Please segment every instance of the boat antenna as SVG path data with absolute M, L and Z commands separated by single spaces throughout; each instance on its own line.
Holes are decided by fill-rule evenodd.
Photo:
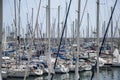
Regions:
M 67 12 L 64 25 L 62 32 L 62 33 L 59 44 L 58 49 L 57 55 L 55 61 L 53 69 L 54 68 L 55 69 L 58 57 L 60 49 L 60 48 L 62 41 L 65 29 L 68 17 L 69 12 L 71 5 L 72 0 L 70 0 Z M 52 73 L 51 80 L 53 80 L 54 73 L 53 75 Z
M 112 11 L 111 15 L 109 19 L 109 22 L 108 22 L 106 30 L 103 38 L 102 43 L 100 47 L 99 56 L 100 56 L 102 49 L 102 47 L 105 41 L 106 37 L 109 27 L 111 21 L 113 16 L 114 11 L 116 7 L 117 1 L 119 0 L 116 0 Z M 94 75 L 94 68 L 95 68 L 96 70 L 97 63 L 96 61 L 95 66 L 96 67 L 93 67 L 92 68 L 92 73 L 91 80 L 93 79 Z

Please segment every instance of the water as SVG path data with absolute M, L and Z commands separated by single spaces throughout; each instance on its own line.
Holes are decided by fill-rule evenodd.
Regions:
M 100 71 L 100 76 L 99 74 L 100 80 L 120 80 L 120 68 L 108 68 L 110 69 L 106 68 L 101 70 Z M 54 80 L 75 80 L 75 74 L 73 73 L 69 73 L 67 74 L 55 74 L 54 76 Z M 90 71 L 84 71 L 86 72 L 82 72 L 79 74 L 81 79 L 79 80 L 90 80 L 90 79 L 92 72 Z M 47 75 L 43 75 L 45 76 L 35 77 L 28 77 L 27 80 L 47 80 Z M 9 78 L 6 80 L 23 80 L 23 78 Z M 93 80 L 96 80 L 96 72 L 94 78 Z

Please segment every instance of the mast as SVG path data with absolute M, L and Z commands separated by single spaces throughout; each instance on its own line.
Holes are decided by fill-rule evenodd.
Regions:
M 21 0 L 19 0 L 19 4 L 18 15 L 18 40 L 20 45 L 20 40 L 19 42 L 20 38 L 20 19 L 21 21 L 20 16 L 20 10 Z
M 38 40 L 39 46 L 40 51 L 42 49 L 40 44 L 44 44 L 43 43 L 44 36 L 42 36 L 42 29 L 43 23 L 40 23 L 39 34 L 39 42 Z M 41 36 L 41 40 L 40 38 Z
M 17 36 L 18 38 L 17 29 L 17 23 L 16 10 L 16 0 L 14 0 L 14 6 L 15 18 L 14 24 L 15 26 L 15 40 L 17 43 L 16 44 L 17 46 L 15 48 L 19 47 L 18 46 Z M 16 59 L 16 64 L 17 64 L 17 60 Z M 16 66 L 17 69 L 17 65 Z M 16 52 L 17 54 L 17 51 Z M 17 55 L 16 56 L 17 58 Z
M 34 13 L 33 15 L 34 9 L 32 7 L 32 11 L 31 20 L 31 26 L 32 28 L 31 29 L 33 30 L 33 17 Z
M 33 31 L 34 27 L 33 26 L 33 17 L 34 13 L 33 15 L 34 9 L 32 8 L 31 21 L 31 27 L 30 25 L 31 33 L 31 38 L 33 38 L 32 34 L 34 34 Z M 34 39 L 31 45 L 33 46 L 34 42 Z
M 60 35 L 60 25 L 59 27 L 60 21 L 60 6 L 58 6 L 58 43 L 59 45 Z
M 118 28 L 118 35 L 119 33 L 118 38 L 118 49 L 120 49 L 120 28 Z
M 85 38 L 84 33 L 84 28 L 83 31 L 83 40 Z
M 87 31 L 88 29 L 87 33 L 88 35 L 87 36 L 89 39 L 89 13 L 87 13 L 87 23 L 88 27 Z
M 51 26 L 50 13 L 50 0 L 48 0 L 48 46 L 49 44 L 48 51 L 48 58 L 50 59 L 51 58 L 50 45 L 50 26 L 51 28 L 50 24 Z M 49 69 L 48 76 L 48 80 L 52 79 L 51 78 L 51 70 L 52 72 L 51 67 L 51 61 L 49 59 L 48 64 L 48 71 Z
M 2 29 L 3 17 L 3 0 L 0 0 L 0 38 L 1 36 L 0 41 L 0 60 L 3 60 L 2 59 Z M 0 80 L 2 80 L 2 79 L 1 70 L 2 72 L 1 68 L 2 62 L 0 61 Z
M 19 50 L 20 46 L 20 19 L 21 21 L 20 16 L 20 10 L 21 0 L 19 0 L 19 4 L 18 15 L 18 34 L 17 38 L 18 42 L 18 46 L 17 46 Z M 20 56 L 19 58 L 18 61 L 19 59 L 18 65 L 19 67 L 20 63 Z M 19 54 L 18 54 L 19 56 L 21 55 Z M 16 67 L 17 69 L 17 64 Z
M 104 36 L 105 32 L 105 21 L 103 22 L 102 31 L 102 36 Z
M 96 25 L 97 29 L 96 27 L 97 37 L 97 79 L 95 80 L 99 80 L 99 6 L 100 0 L 97 0 L 97 14 L 96 21 Z
M 62 29 L 60 31 L 60 35 L 62 35 L 62 30 L 64 26 L 63 22 L 61 22 L 61 25 Z
M 17 25 L 16 21 L 17 23 L 16 14 L 16 0 L 14 0 L 14 10 L 15 14 L 14 12 L 15 16 L 15 20 L 14 22 L 15 28 L 15 38 L 17 38 Z
M 77 26 L 78 22 L 77 24 L 77 19 L 75 19 L 75 36 L 73 37 L 77 37 Z M 76 39 L 77 41 L 77 38 Z
M 65 34 L 65 45 L 67 42 L 67 21 L 66 23 Z M 67 1 L 66 3 L 66 15 L 67 13 Z
M 51 26 L 50 22 L 51 24 L 50 17 L 50 0 L 48 0 L 48 34 L 49 42 L 48 40 L 49 44 L 49 53 L 50 51 L 50 24 Z
M 29 42 L 29 36 L 30 34 L 29 29 L 29 25 L 28 16 L 28 12 L 27 15 L 27 23 L 26 32 L 27 30 L 26 37 L 26 44 L 27 42 L 26 46 Z
M 38 43 L 39 39 L 39 32 L 38 34 L 39 27 L 38 20 L 37 23 L 37 27 L 36 25 L 37 29 L 37 34 L 36 32 L 37 36 L 36 40 L 37 38 L 37 43 L 39 46 L 39 41 Z
M 48 29 L 48 6 L 46 6 L 46 39 L 47 41 Z
M 53 23 L 53 29 L 51 30 L 52 32 L 51 31 L 52 35 L 52 41 L 53 39 L 52 43 L 54 47 L 56 43 L 55 42 L 55 28 L 56 18 Z
M 73 20 L 72 26 L 72 30 L 71 30 L 73 33 L 72 32 L 72 37 L 70 38 L 73 38 L 73 39 L 71 39 L 73 42 L 71 43 L 74 43 L 74 36 L 74 32 L 75 34 L 74 29 L 74 22 Z
M 78 71 L 79 71 L 79 65 L 78 67 L 79 61 L 79 55 L 80 49 L 79 51 L 80 47 L 80 43 L 79 45 L 80 41 L 79 43 L 80 39 L 79 41 L 80 37 L 80 30 L 79 32 L 80 28 L 80 10 L 81 0 L 78 0 L 78 16 L 77 25 L 78 23 L 77 28 L 77 49 L 76 58 L 76 62 L 75 69 L 76 67 L 75 72 L 75 80 L 79 80 L 80 79 Z
M 113 19 L 111 19 L 111 55 L 113 52 Z M 113 7 L 111 7 L 111 12 L 112 14 Z

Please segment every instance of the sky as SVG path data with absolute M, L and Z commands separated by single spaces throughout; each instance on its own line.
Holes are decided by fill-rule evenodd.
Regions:
M 98 0 L 88 0 L 87 4 L 83 18 L 82 23 L 80 27 L 80 36 L 83 37 L 88 37 L 87 17 L 87 13 L 89 13 L 89 36 L 92 37 L 94 36 L 92 32 L 95 31 L 96 27 L 96 1 Z M 21 11 L 20 15 L 21 19 L 21 35 L 22 35 L 26 34 L 27 28 L 26 29 L 27 21 L 27 13 L 28 15 L 28 20 L 29 22 L 31 21 L 32 7 L 33 9 L 33 18 L 34 16 L 33 23 L 34 27 L 35 26 L 36 16 L 38 8 L 39 2 L 40 0 L 21 0 Z M 64 22 L 65 20 L 66 6 L 66 2 L 68 5 L 70 0 L 51 0 L 51 27 L 53 27 L 52 25 L 55 21 L 55 30 L 54 34 L 56 34 L 55 37 L 57 37 L 57 32 L 58 14 L 58 6 L 60 6 L 60 23 Z M 6 31 L 7 34 L 13 31 L 14 31 L 14 22 L 13 24 L 14 16 L 14 0 L 3 0 L 3 26 Z M 104 36 L 103 35 L 102 26 L 104 21 L 106 22 L 106 26 L 110 17 L 111 11 L 111 7 L 114 5 L 115 1 L 116 0 L 100 0 L 100 25 L 99 29 L 100 37 Z M 77 12 L 78 0 L 72 0 L 72 4 L 71 5 L 69 14 L 68 18 L 67 27 L 67 37 L 71 37 L 73 32 L 72 30 L 73 28 L 72 24 L 75 19 L 77 19 Z M 42 33 L 46 33 L 46 10 L 45 8 L 48 3 L 48 0 L 41 0 L 41 3 L 38 22 L 40 25 L 42 22 L 43 26 L 41 26 L 43 27 L 39 26 L 42 31 Z M 118 1 L 113 17 L 113 31 L 116 32 L 116 36 L 118 36 L 118 31 L 115 31 L 116 23 L 117 20 L 118 22 L 118 27 L 120 24 L 120 19 L 119 21 L 120 15 L 120 0 L 118 0 Z M 81 9 L 80 11 L 82 17 L 84 7 L 85 5 L 86 0 L 81 0 Z M 19 0 L 16 0 L 17 4 L 17 16 L 18 16 L 18 8 Z M 110 28 L 108 33 L 110 37 L 111 34 L 110 30 Z M 62 30 L 62 24 L 60 24 L 60 30 Z M 17 21 L 18 21 L 18 17 L 17 17 Z M 9 29 L 8 27 L 9 25 Z M 118 28 L 120 28 L 119 26 Z

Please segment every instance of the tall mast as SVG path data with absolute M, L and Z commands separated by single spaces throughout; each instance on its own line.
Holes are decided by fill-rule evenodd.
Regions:
M 30 43 L 28 42 L 29 34 L 29 26 L 28 17 L 28 13 L 26 14 L 27 16 L 27 21 L 26 32 L 27 32 L 26 35 L 26 43 Z
M 79 78 L 79 71 L 78 73 L 79 69 L 78 71 L 79 67 L 78 65 L 79 63 L 79 57 L 80 49 L 79 51 L 80 47 L 80 43 L 79 45 L 80 41 L 79 43 L 80 34 L 80 30 L 79 32 L 80 26 L 80 10 L 81 0 L 78 0 L 78 16 L 77 25 L 78 23 L 77 28 L 77 48 L 76 59 L 76 63 L 75 67 L 76 65 L 75 69 L 76 67 L 75 72 L 75 80 L 79 80 L 80 76 Z
M 60 36 L 62 34 L 62 30 L 64 26 L 63 22 L 61 22 L 61 26 L 62 28 L 60 32 Z
M 51 55 L 50 50 L 50 29 L 51 25 L 50 14 L 50 0 L 48 0 L 48 46 L 49 44 L 48 50 L 49 54 L 48 52 L 49 60 Z M 50 74 L 52 70 L 51 69 L 51 61 L 47 61 L 49 62 L 48 65 L 49 63 L 48 68 L 49 70 L 48 75 L 48 79 L 51 79 L 51 74 Z
M 42 36 L 41 29 L 42 31 L 42 23 L 39 24 L 38 33 L 38 39 L 37 44 L 38 42 L 38 48 L 36 49 L 41 50 L 42 40 L 43 37 Z M 41 44 L 41 45 L 40 46 L 40 44 Z
M 104 36 L 105 32 L 105 21 L 103 22 L 102 31 L 102 36 Z
M 14 24 L 15 26 L 15 39 L 16 37 L 15 41 L 17 42 L 16 45 L 17 43 L 16 49 L 18 47 L 18 43 L 17 39 L 18 35 L 17 30 L 17 23 L 16 10 L 16 0 L 14 0 L 14 6 L 15 18 Z M 17 64 L 17 60 L 16 59 L 16 65 Z M 16 66 L 17 69 L 17 65 Z M 17 51 L 16 52 L 17 54 Z M 17 57 L 17 56 L 16 55 L 16 57 Z
M 75 35 L 74 32 L 75 34 L 74 27 L 74 22 L 73 20 L 72 29 L 71 31 L 74 33 L 72 33 L 72 37 L 70 38 L 73 38 L 73 39 L 70 39 L 74 41 L 74 36 Z
M 21 22 L 20 15 L 20 10 L 21 0 L 19 0 L 19 4 L 18 15 L 18 34 L 17 38 L 18 42 L 18 48 L 20 48 L 20 20 Z M 20 57 L 19 60 L 18 65 L 20 65 Z M 19 53 L 18 55 L 20 56 Z M 16 67 L 17 69 L 17 64 Z
M 73 44 L 74 40 L 74 20 L 71 25 L 71 31 L 70 40 L 70 44 Z
M 65 45 L 67 41 L 67 21 L 66 23 L 65 34 Z M 67 1 L 66 3 L 66 15 L 67 13 Z
M 15 20 L 14 22 L 15 28 L 15 38 L 17 38 L 17 25 L 16 21 L 17 23 L 16 14 L 16 0 L 14 0 L 14 10 L 15 14 L 14 12 L 15 16 Z
M 77 37 L 77 28 L 78 22 L 77 24 L 77 19 L 75 19 L 75 36 L 73 37 Z M 77 41 L 77 38 L 76 39 Z
M 113 51 L 113 19 L 111 19 L 111 55 Z M 111 7 L 111 12 L 112 14 L 113 7 Z
M 40 43 L 39 42 L 40 37 L 39 36 L 39 26 L 40 26 L 37 20 L 36 29 L 36 36 L 37 34 L 36 39 L 38 41 L 36 41 L 38 45 L 37 46 L 37 50 L 41 50 L 39 48 Z
M 18 38 L 20 38 L 20 8 L 21 0 L 19 0 L 19 4 L 18 15 L 18 20 L 19 18 L 18 23 Z
M 107 28 L 106 23 L 106 21 L 104 21 L 104 25 L 105 29 Z M 106 35 L 106 38 L 108 38 L 108 32 Z M 105 33 L 105 32 L 104 31 L 104 33 Z
M 50 18 L 50 0 L 48 0 L 48 34 L 49 42 L 48 40 L 49 44 L 49 52 L 50 50 L 50 27 L 51 23 Z
M 57 39 L 59 45 L 60 35 L 60 25 L 59 27 L 60 21 L 60 6 L 58 6 L 58 41 Z
M 55 44 L 55 26 L 56 20 L 55 18 L 53 24 L 52 22 L 51 31 L 51 37 L 52 41 L 51 42 L 52 46 L 55 46 L 56 42 Z
M 31 20 L 31 29 L 33 33 L 33 17 L 34 13 L 33 15 L 34 9 L 32 7 L 32 11 Z
M 97 0 L 97 14 L 96 21 L 96 25 L 97 29 L 96 27 L 97 37 L 97 79 L 95 80 L 99 80 L 99 6 L 100 0 Z
M 83 40 L 85 38 L 84 33 L 84 28 L 83 31 Z
M 0 60 L 3 60 L 2 59 L 2 29 L 3 17 L 3 0 L 0 0 L 0 38 L 1 36 L 0 41 Z M 2 79 L 1 70 L 2 72 L 1 68 L 2 62 L 0 61 L 0 80 L 2 80 Z
M 88 29 L 87 33 L 88 35 L 87 36 L 89 39 L 89 13 L 87 13 L 87 23 L 88 27 L 87 25 L 88 28 L 87 31 Z
M 47 41 L 48 29 L 48 4 L 46 7 L 46 39 Z

